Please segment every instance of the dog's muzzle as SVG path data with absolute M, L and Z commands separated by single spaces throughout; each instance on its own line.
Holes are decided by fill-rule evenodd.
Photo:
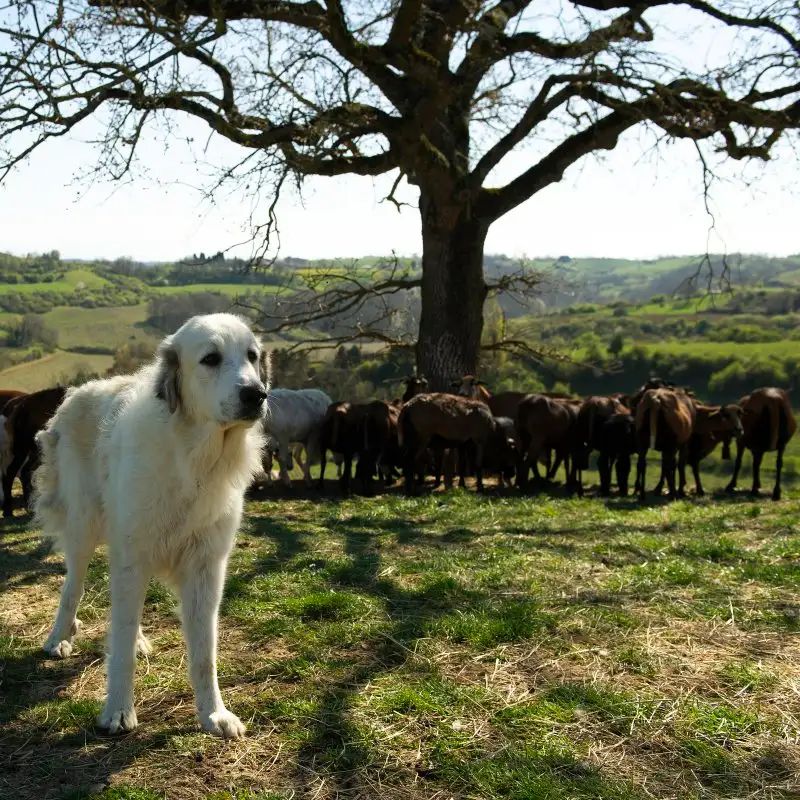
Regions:
M 267 396 L 266 390 L 261 385 L 249 385 L 241 388 L 239 393 L 240 407 L 240 416 L 244 419 L 255 419 L 260 415 L 262 406 Z

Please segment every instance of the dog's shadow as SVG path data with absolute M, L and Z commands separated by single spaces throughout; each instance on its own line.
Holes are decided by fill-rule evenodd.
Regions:
M 0 797 L 19 798 L 68 797 L 72 800 L 86 799 L 110 784 L 113 777 L 137 761 L 145 751 L 165 749 L 176 738 L 198 733 L 199 729 L 191 715 L 185 722 L 155 729 L 146 716 L 133 733 L 112 737 L 94 724 L 102 702 L 88 699 L 70 699 L 69 688 L 101 655 L 94 647 L 63 660 L 52 659 L 35 648 L 12 649 L 0 638 L 0 750 L 3 761 L 0 770 Z

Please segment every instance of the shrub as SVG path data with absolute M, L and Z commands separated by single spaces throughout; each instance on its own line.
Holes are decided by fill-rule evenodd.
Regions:
M 73 368 L 72 372 L 62 372 L 56 380 L 56 386 L 73 387 L 79 386 L 92 380 L 103 377 L 93 370 L 90 364 L 86 363 L 79 363 Z
M 6 341 L 7 347 L 27 347 L 35 343 L 40 343 L 50 349 L 56 348 L 58 341 L 58 332 L 47 326 L 43 317 L 33 314 L 27 314 L 10 328 Z
M 117 349 L 114 355 L 114 361 L 109 371 L 108 375 L 115 375 L 128 374 L 134 372 L 151 359 L 157 346 L 157 342 L 150 340 L 142 340 L 127 343 Z

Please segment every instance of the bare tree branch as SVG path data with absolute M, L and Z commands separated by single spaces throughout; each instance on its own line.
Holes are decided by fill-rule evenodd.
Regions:
M 738 0 L 566 0 L 546 15 L 530 0 L 374 0 L 77 0 L 18 0 L 0 10 L 0 180 L 46 142 L 78 131 L 91 117 L 100 124 L 98 171 L 118 181 L 131 174 L 145 134 L 181 115 L 200 121 L 213 133 L 255 155 L 221 171 L 210 192 L 241 181 L 260 202 L 253 265 L 262 265 L 278 254 L 277 195 L 290 179 L 300 186 L 304 175 L 381 175 L 397 169 L 398 178 L 386 199 L 395 202 L 402 177 L 418 191 L 423 244 L 420 275 L 384 268 L 368 276 L 361 267 L 289 297 L 288 291 L 262 313 L 272 329 L 322 326 L 331 315 L 361 331 L 407 342 L 407 324 L 398 336 L 399 299 L 408 289 L 419 306 L 419 355 L 424 371 L 470 370 L 477 359 L 484 298 L 495 291 L 537 291 L 536 281 L 487 288 L 481 256 L 490 224 L 563 176 L 566 170 L 591 154 L 615 148 L 624 133 L 638 125 L 695 142 L 702 159 L 716 152 L 732 159 L 769 160 L 800 128 L 800 23 L 796 0 L 761 0 L 746 7 Z M 680 6 L 697 26 L 722 33 L 718 52 L 695 64 L 661 50 L 664 8 Z M 511 152 L 530 145 L 528 167 L 501 187 L 489 183 Z

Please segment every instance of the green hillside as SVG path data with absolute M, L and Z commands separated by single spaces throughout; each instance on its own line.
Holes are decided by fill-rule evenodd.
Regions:
M 159 336 L 159 331 L 147 325 L 147 303 L 142 303 L 134 306 L 103 308 L 59 307 L 43 315 L 46 322 L 59 332 L 59 346 L 64 349 L 100 347 L 106 348 L 111 352 L 131 338 L 137 336 Z
M 792 386 L 800 340 L 800 257 L 729 256 L 732 290 L 687 295 L 687 278 L 697 273 L 701 257 L 669 257 L 648 261 L 560 256 L 523 263 L 501 255 L 486 256 L 486 276 L 492 281 L 525 268 L 539 271 L 544 278 L 539 295 L 524 302 L 502 295 L 487 306 L 486 337 L 496 336 L 506 315 L 506 333 L 525 341 L 533 348 L 566 356 L 568 361 L 488 355 L 480 369 L 495 387 L 536 389 L 560 385 L 583 394 L 632 388 L 652 371 L 664 371 L 699 388 L 710 398 L 723 399 L 748 389 L 752 380 Z M 420 268 L 416 258 L 393 263 L 376 257 L 322 262 L 291 257 L 255 271 L 242 261 L 199 255 L 175 263 L 137 264 L 129 260 L 78 263 L 53 253 L 24 257 L 0 255 L 0 383 L 42 389 L 59 375 L 88 369 L 129 368 L 151 352 L 155 342 L 192 314 L 237 307 L 258 323 L 262 303 L 277 317 L 289 312 L 294 298 L 329 289 L 340 279 L 354 277 L 364 284 L 386 277 L 392 269 L 414 276 Z M 336 374 L 325 374 L 334 391 L 351 398 L 393 393 L 392 379 L 411 368 L 407 352 L 387 360 L 358 342 L 355 356 L 329 351 L 316 360 L 336 365 Z M 353 323 L 388 301 L 401 314 L 385 323 L 407 325 L 413 335 L 419 300 L 398 295 L 373 300 L 351 318 L 323 321 L 304 329 L 293 328 L 271 338 L 274 349 L 307 339 L 324 340 L 351 330 Z M 319 378 L 319 364 L 294 357 L 279 361 L 280 380 L 300 383 Z M 710 264 L 719 271 L 722 260 L 713 256 Z

